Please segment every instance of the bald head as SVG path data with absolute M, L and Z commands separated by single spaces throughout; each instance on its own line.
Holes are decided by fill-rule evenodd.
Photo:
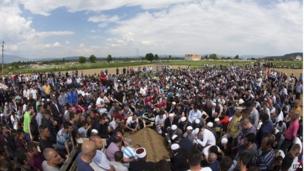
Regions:
M 82 159 L 83 157 L 86 161 L 91 162 L 91 161 L 95 155 L 96 153 L 96 146 L 94 141 L 88 140 L 86 141 L 84 141 L 81 147 Z
M 59 155 L 57 151 L 52 148 L 47 148 L 43 151 L 43 155 L 46 160 L 47 161 L 49 165 L 56 166 L 62 163 L 63 161 L 62 157 Z
M 94 135 L 95 136 L 91 136 L 90 139 L 92 141 L 95 143 L 97 149 L 102 149 L 104 145 L 105 142 L 104 141 L 101 137 Z
M 43 151 L 43 155 L 44 157 L 47 161 L 50 160 L 53 154 L 57 152 L 53 149 L 51 148 L 47 148 Z
M 89 141 L 84 141 L 84 142 L 81 147 L 81 152 L 84 154 L 90 153 L 96 150 L 96 146 L 94 141 L 88 140 Z

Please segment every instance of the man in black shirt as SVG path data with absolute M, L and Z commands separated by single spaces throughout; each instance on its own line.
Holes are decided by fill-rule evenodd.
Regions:
M 298 144 L 294 144 L 291 148 L 290 150 L 284 159 L 282 165 L 282 171 L 286 171 L 290 169 L 295 169 L 295 171 L 298 167 L 299 168 L 298 156 L 300 155 L 301 149 L 300 145 Z
M 143 147 L 136 149 L 136 153 L 138 157 L 138 159 L 134 161 L 130 162 L 129 170 L 132 171 L 141 171 L 146 170 L 144 171 L 148 171 L 152 170 L 150 171 L 156 170 L 156 166 L 155 164 L 151 162 L 147 162 L 146 159 L 146 154 L 147 156 L 145 148 L 141 148 Z
M 50 135 L 51 135 L 49 130 L 48 127 L 40 126 L 39 130 L 40 134 L 39 145 L 41 153 L 43 151 L 44 151 L 45 148 L 53 148 L 53 143 L 50 137 Z

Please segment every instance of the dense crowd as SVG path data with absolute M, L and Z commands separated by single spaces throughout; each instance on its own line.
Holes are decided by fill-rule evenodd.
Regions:
M 0 170 L 58 171 L 65 160 L 71 157 L 73 149 L 80 149 L 75 160 L 77 171 L 108 170 L 124 171 L 163 170 L 183 171 L 187 170 L 196 171 L 237 171 L 286 171 L 296 170 L 302 166 L 302 93 L 303 85 L 302 74 L 299 78 L 258 66 L 246 66 L 241 68 L 237 67 L 205 67 L 197 69 L 184 68 L 174 69 L 166 66 L 153 71 L 152 68 L 123 69 L 122 73 L 110 74 L 106 70 L 97 75 L 86 75 L 80 74 L 76 71 L 68 73 L 38 73 L 26 75 L 14 75 L 3 77 L 1 81 L 0 94 L 0 105 L 1 109 L 0 124 Z M 145 148 L 125 137 L 147 127 L 153 129 L 165 139 L 170 155 L 170 159 L 156 163 L 146 160 L 148 153 Z M 170 167 L 161 168 L 162 163 Z

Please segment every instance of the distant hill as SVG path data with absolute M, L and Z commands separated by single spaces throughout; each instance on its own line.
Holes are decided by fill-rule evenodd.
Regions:
M 30 60 L 29 59 L 15 55 L 5 54 L 4 57 L 4 63 L 6 64 L 16 62 L 20 62 L 18 61 L 22 62 L 26 62 Z M 0 55 L 0 64 L 2 61 L 2 59 Z
M 303 53 L 299 52 L 297 52 L 295 53 L 286 54 L 282 56 L 270 56 L 264 57 L 261 59 L 274 60 L 296 60 L 296 58 L 300 58 L 298 57 L 302 58 L 303 61 Z

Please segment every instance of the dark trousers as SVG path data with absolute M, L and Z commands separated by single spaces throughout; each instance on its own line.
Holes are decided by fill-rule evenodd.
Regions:
M 294 141 L 290 140 L 285 139 L 283 142 L 282 146 L 281 147 L 281 151 L 282 149 L 284 153 L 287 154 L 290 148 L 293 143 L 293 142 Z

